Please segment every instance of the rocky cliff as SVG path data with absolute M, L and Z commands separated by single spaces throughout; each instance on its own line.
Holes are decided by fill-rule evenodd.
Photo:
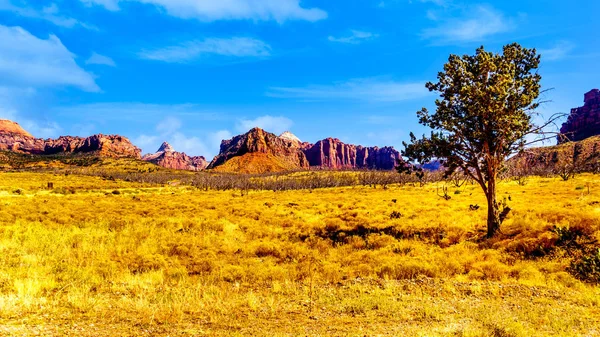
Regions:
M 335 138 L 328 138 L 313 144 L 302 142 L 294 135 L 289 132 L 285 132 L 279 137 L 261 129 L 255 128 L 244 134 L 222 142 L 220 154 L 210 163 L 209 168 L 218 168 L 223 171 L 240 172 L 248 171 L 247 166 L 256 167 L 253 171 L 262 172 L 281 171 L 297 169 L 306 169 L 310 167 L 334 169 L 371 169 L 390 170 L 395 167 L 400 156 L 399 152 L 390 147 L 368 147 L 346 144 Z
M 175 151 L 169 143 L 164 142 L 156 153 L 143 156 L 141 160 L 147 161 L 166 168 L 182 170 L 199 171 L 203 170 L 209 165 L 204 156 L 188 156 L 187 154 Z
M 381 148 L 375 147 L 366 147 L 349 144 L 346 144 L 335 138 L 328 138 L 304 147 L 304 151 L 311 166 L 321 167 L 335 169 L 368 169 L 391 170 L 397 165 L 397 160 L 401 157 L 399 152 L 390 147 L 385 147 Z
M 265 131 L 259 128 L 254 128 L 245 134 L 237 136 L 229 140 L 223 140 L 220 147 L 220 153 L 210 163 L 209 168 L 216 168 L 222 166 L 232 159 L 236 158 L 235 162 L 243 162 L 247 165 L 251 165 L 257 168 L 255 173 L 271 171 L 280 171 L 298 169 L 307 169 L 309 164 L 297 141 L 279 137 L 274 134 Z M 234 171 L 235 167 L 231 167 L 228 171 Z M 246 157 L 241 159 L 237 157 Z
M 563 124 L 558 138 L 558 142 L 561 143 L 568 141 L 579 141 L 592 136 L 600 135 L 600 90 L 594 89 L 584 95 L 584 106 L 572 109 L 567 121 Z
M 85 153 L 93 153 L 101 156 L 110 157 L 125 157 L 140 158 L 141 150 L 133 145 L 127 138 L 117 135 L 104 135 L 100 134 L 85 138 L 80 137 L 62 136 L 56 139 L 46 139 L 36 138 L 24 130 L 16 123 L 6 120 L 0 120 L 0 150 L 6 150 L 20 153 L 40 155 L 72 154 Z

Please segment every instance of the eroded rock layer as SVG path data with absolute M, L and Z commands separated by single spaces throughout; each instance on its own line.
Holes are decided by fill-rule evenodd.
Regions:
M 24 130 L 16 123 L 5 120 L 0 120 L 0 150 L 6 150 L 20 153 L 42 155 L 93 153 L 101 156 L 110 157 L 124 157 L 141 158 L 141 150 L 132 144 L 127 138 L 117 135 L 104 135 L 100 134 L 91 136 L 86 138 L 80 137 L 62 136 L 56 139 L 43 139 L 34 137 Z

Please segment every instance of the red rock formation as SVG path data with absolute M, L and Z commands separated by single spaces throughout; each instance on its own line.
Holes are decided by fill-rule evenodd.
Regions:
M 274 134 L 265 131 L 259 128 L 254 128 L 245 134 L 237 136 L 229 140 L 222 141 L 219 155 L 216 156 L 210 164 L 208 168 L 214 168 L 222 165 L 230 159 L 250 153 L 261 153 L 269 155 L 260 158 L 271 160 L 276 160 L 278 163 L 265 163 L 265 166 L 284 166 L 289 170 L 295 169 L 308 168 L 309 164 L 305 155 L 300 148 L 298 142 L 291 140 L 279 137 Z
M 369 169 L 392 170 L 397 164 L 397 160 L 401 158 L 399 152 L 390 147 L 385 147 L 381 148 L 375 147 L 366 147 L 343 143 L 338 139 L 328 138 L 318 142 L 313 145 L 309 144 L 305 146 L 304 151 L 311 166 L 321 167 L 335 169 Z
M 92 153 L 102 156 L 109 157 L 127 157 L 140 158 L 141 150 L 133 145 L 127 138 L 117 135 L 105 135 L 99 134 L 87 138 L 66 136 L 62 136 L 57 139 L 47 139 L 35 138 L 18 126 L 18 124 L 10 121 L 2 120 L 0 123 L 0 150 L 5 150 L 28 154 L 45 155 L 63 154 Z
M 21 127 L 18 123 L 8 120 L 4 119 L 0 119 L 0 132 L 4 134 L 10 134 L 23 136 L 28 137 L 33 137 L 33 136 Z
M 584 106 L 572 109 L 567 121 L 562 126 L 558 140 L 559 144 L 568 141 L 579 141 L 595 135 L 600 135 L 600 90 L 594 89 L 584 95 Z
M 204 156 L 191 157 L 184 153 L 176 152 L 168 142 L 164 142 L 156 153 L 146 155 L 141 159 L 166 168 L 182 170 L 199 171 L 203 170 L 209 165 Z
M 292 169 L 305 169 L 312 167 L 335 169 L 369 169 L 392 170 L 397 164 L 397 160 L 401 158 L 399 152 L 390 147 L 365 147 L 342 143 L 339 139 L 329 138 L 320 141 L 315 144 L 303 143 L 295 136 L 287 131 L 279 137 L 260 129 L 256 128 L 245 134 L 222 142 L 220 154 L 211 161 L 209 168 L 216 168 L 223 165 L 233 158 L 245 155 L 249 153 L 262 153 L 270 156 L 255 156 L 246 160 L 241 160 L 240 163 L 252 163 L 253 166 L 265 168 Z M 230 170 L 241 170 L 239 163 L 231 166 Z M 258 159 L 268 161 L 270 163 L 256 163 Z

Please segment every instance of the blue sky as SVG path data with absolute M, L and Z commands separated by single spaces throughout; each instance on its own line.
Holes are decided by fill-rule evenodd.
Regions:
M 421 133 L 427 131 L 418 124 L 415 112 L 424 106 L 432 109 L 435 96 L 425 90 L 424 83 L 435 78 L 450 54 L 472 54 L 479 45 L 498 52 L 503 44 L 514 42 L 538 49 L 544 55 L 540 71 L 545 89 L 554 88 L 543 97 L 550 101 L 539 111 L 546 116 L 582 105 L 584 93 L 600 85 L 599 2 L 588 0 L 569 2 L 562 0 L 535 1 L 379 0 L 62 0 L 48 1 L 0 0 L 0 117 L 16 120 L 37 137 L 54 137 L 61 135 L 121 134 L 128 137 L 145 152 L 154 152 L 163 141 L 168 141 L 179 151 L 211 157 L 217 153 L 220 141 L 258 125 L 277 134 L 289 129 L 303 140 L 313 142 L 326 137 L 336 137 L 346 142 L 374 146 L 392 145 L 399 148 L 410 132 Z

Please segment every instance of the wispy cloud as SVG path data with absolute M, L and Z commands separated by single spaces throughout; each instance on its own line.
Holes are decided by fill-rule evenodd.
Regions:
M 453 0 L 408 0 L 409 3 L 432 3 L 437 5 L 442 6 L 446 5 L 452 1 Z M 389 7 L 390 5 L 395 4 L 402 2 L 403 3 L 407 1 L 405 0 L 383 0 L 378 3 L 378 7 L 383 8 Z
M 116 67 L 116 62 L 115 64 L 114 60 L 109 57 L 93 52 L 91 56 L 87 59 L 85 63 L 88 64 L 100 65 L 104 65 L 112 67 Z
M 276 116 L 264 115 L 266 116 L 261 116 L 254 119 L 243 119 L 239 121 L 236 126 L 237 131 L 242 132 L 246 132 L 255 127 L 258 127 L 267 131 L 272 132 L 276 134 L 280 134 L 286 131 L 290 130 L 294 122 L 288 118 L 281 116 Z
M 508 32 L 514 29 L 516 25 L 515 20 L 508 18 L 502 13 L 488 6 L 475 6 L 477 7 L 463 9 L 465 14 L 459 17 L 440 17 L 437 13 L 434 17 L 431 13 L 427 14 L 429 18 L 440 23 L 437 27 L 425 29 L 422 33 L 423 38 L 431 40 L 437 43 L 445 43 L 468 42 L 482 41 L 488 37 L 498 34 Z
M 88 5 L 95 4 L 100 5 L 110 10 L 120 10 L 120 3 L 131 2 L 137 2 L 156 6 L 162 11 L 172 16 L 187 19 L 195 19 L 208 22 L 220 20 L 235 20 L 276 21 L 280 23 L 291 20 L 301 20 L 313 22 L 327 18 L 327 12 L 318 8 L 308 8 L 302 7 L 299 0 L 219 0 L 201 1 L 192 0 L 79 0 Z
M 338 37 L 330 36 L 328 38 L 329 41 L 333 42 L 351 44 L 360 44 L 360 43 L 375 39 L 380 35 L 369 32 L 355 30 L 351 30 L 351 34 L 347 36 Z
M 316 100 L 352 100 L 378 102 L 396 102 L 419 98 L 429 95 L 429 91 L 424 86 L 425 81 L 413 82 L 399 82 L 391 80 L 384 80 L 376 78 L 367 78 L 365 79 L 356 79 L 344 82 L 335 83 L 330 85 L 312 85 L 304 87 L 271 87 L 266 95 L 270 97 L 303 99 Z
M 183 115 L 188 119 L 207 121 L 222 120 L 222 114 L 208 110 L 196 104 L 154 104 L 130 102 L 109 102 L 107 103 L 96 103 L 57 107 L 52 111 L 57 114 L 65 117 L 74 116 L 81 116 L 83 113 L 89 120 L 98 119 L 98 121 L 129 120 L 139 120 L 144 117 L 151 118 L 157 118 L 157 116 L 165 116 L 169 115 L 178 118 Z
M 57 26 L 68 28 L 72 28 L 77 26 L 88 29 L 97 30 L 95 26 L 87 24 L 73 18 L 61 15 L 58 6 L 53 3 L 45 7 L 38 9 L 32 7 L 18 6 L 12 4 L 10 0 L 0 0 L 0 11 L 8 11 L 16 14 L 22 17 L 47 21 Z
M 24 88 L 0 86 L 0 119 L 8 119 L 17 122 L 26 130 L 36 137 L 44 138 L 53 137 L 57 137 L 63 129 L 55 122 L 51 121 L 47 121 L 42 118 L 32 118 L 27 105 L 36 99 L 37 91 L 31 88 Z
M 95 82 L 94 76 L 78 66 L 73 55 L 62 43 L 58 37 L 51 35 L 46 39 L 41 39 L 31 34 L 27 31 L 19 27 L 9 27 L 0 25 L 0 84 L 35 86 L 74 86 L 86 91 L 97 92 L 101 90 Z
M 215 55 L 227 57 L 243 58 L 254 57 L 266 57 L 270 56 L 271 47 L 263 41 L 251 38 L 241 37 L 236 37 L 232 38 L 211 38 L 200 40 L 189 41 L 176 46 L 172 46 L 153 50 L 145 50 L 139 53 L 139 56 L 144 59 L 175 63 L 189 62 L 205 55 Z
M 543 60 L 548 61 L 553 61 L 560 60 L 568 56 L 571 51 L 575 48 L 574 44 L 568 41 L 558 41 L 555 45 L 547 49 L 541 49 L 538 51 L 541 55 Z

